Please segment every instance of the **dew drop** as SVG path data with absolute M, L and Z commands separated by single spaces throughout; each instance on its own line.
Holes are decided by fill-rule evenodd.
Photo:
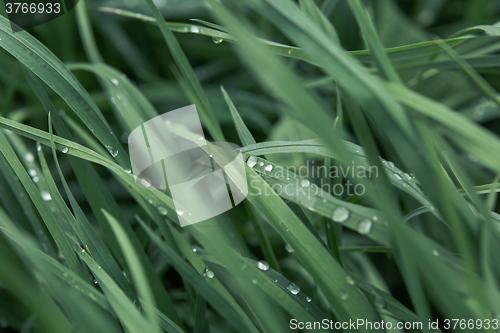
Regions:
M 404 176 L 407 180 L 411 180 L 412 179 L 411 175 L 410 175 L 407 173 L 405 173 Z
M 337 207 L 333 212 L 332 217 L 333 222 L 342 223 L 344 222 L 349 218 L 350 212 L 347 208 L 343 207 Z
M 65 147 L 60 151 L 65 154 L 69 151 L 69 148 L 68 147 Z
M 481 121 L 483 118 L 486 111 L 486 109 L 484 105 L 477 105 L 472 115 L 472 118 L 477 121 Z
M 262 162 L 259 162 L 259 166 L 262 166 L 260 167 L 264 166 L 264 162 L 260 161 Z
M 297 295 L 300 291 L 300 287 L 293 283 L 290 283 L 287 288 L 287 290 L 291 292 L 293 295 Z
M 269 270 L 269 264 L 265 261 L 259 261 L 257 265 L 257 266 L 260 270 L 265 271 Z
M 348 294 L 345 290 L 341 290 L 339 294 L 340 294 L 340 298 L 343 300 L 346 300 L 347 299 L 349 295 Z
M 393 162 L 389 161 L 388 164 L 389 167 L 394 168 L 395 166 Z
M 257 158 L 254 156 L 250 156 L 247 160 L 247 165 L 251 168 L 253 168 L 257 163 Z
M 246 267 L 246 263 L 245 261 L 241 261 L 239 264 L 239 268 L 241 272 L 242 271 L 245 270 L 247 266 Z
M 98 282 L 95 278 L 94 280 L 94 284 L 97 285 L 98 283 Z
M 251 283 L 258 284 L 258 280 L 254 278 L 255 279 L 250 280 L 253 282 Z
M 202 276 L 206 279 L 213 279 L 215 275 L 214 272 L 209 269 L 208 267 L 209 266 L 205 267 L 205 270 Z
M 118 150 L 114 147 L 110 145 L 106 145 L 105 147 L 112 156 L 112 157 L 116 157 L 118 154 Z
M 34 169 L 29 169 L 28 172 L 31 177 L 33 177 L 37 176 L 37 171 Z
M 378 295 L 376 295 L 374 303 L 377 307 L 382 308 L 386 308 L 386 303 L 383 297 L 382 297 Z
M 269 164 L 265 166 L 265 170 L 269 172 L 272 171 L 273 167 L 271 164 Z
M 176 213 L 180 216 L 181 216 L 185 213 L 181 210 L 176 210 Z
M 191 33 L 198 33 L 200 30 L 198 26 L 192 25 L 189 30 L 190 30 Z
M 288 244 L 285 245 L 285 250 L 289 253 L 290 253 L 294 252 L 293 248 Z
M 147 188 L 151 187 L 151 183 L 145 178 L 138 178 L 139 180 L 139 184 L 144 187 Z
M 38 183 L 39 181 L 39 177 L 37 176 L 33 177 L 32 179 L 34 183 Z
M 306 187 L 310 186 L 310 181 L 306 179 L 302 179 L 300 183 L 301 187 Z
M 309 304 L 312 300 L 308 295 L 306 298 L 306 300 Z
M 394 177 L 399 180 L 402 180 L 402 177 L 400 175 L 396 174 L 394 174 Z
M 37 147 L 37 151 L 42 151 L 42 145 L 38 144 Z
M 201 141 L 205 139 L 203 138 L 205 137 L 201 136 L 196 139 L 199 141 Z
M 346 279 L 346 283 L 350 285 L 354 285 L 354 281 L 350 276 L 346 276 L 345 281 Z
M 367 219 L 363 219 L 358 223 L 357 228 L 358 232 L 362 234 L 367 234 L 369 233 L 371 229 L 373 224 L 371 220 Z
M 435 256 L 439 256 L 439 252 L 435 249 L 433 251 L 433 255 Z
M 149 204 L 153 204 L 154 203 L 153 199 L 148 199 Z
M 166 208 L 162 206 L 158 206 L 157 208 L 158 212 L 162 215 L 167 215 L 168 212 Z
M 215 44 L 219 44 L 223 42 L 223 38 L 215 36 L 213 36 L 212 39 Z
M 29 163 L 33 163 L 34 161 L 34 155 L 30 152 L 28 152 L 24 154 L 24 159 Z
M 132 171 L 128 168 L 124 168 L 124 171 L 128 174 L 132 173 L 130 172 Z
M 52 198 L 50 194 L 47 190 L 42 190 L 41 193 L 41 195 L 44 201 L 48 201 L 52 200 Z
M 119 82 L 116 78 L 112 78 L 111 81 L 113 84 L 117 86 L 119 83 Z

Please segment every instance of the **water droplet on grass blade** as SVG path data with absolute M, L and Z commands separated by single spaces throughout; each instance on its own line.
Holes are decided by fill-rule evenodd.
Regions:
M 354 285 L 354 281 L 350 276 L 346 276 L 345 281 L 346 279 L 346 283 L 350 285 Z
M 310 186 L 310 181 L 306 179 L 302 179 L 300 183 L 301 187 L 306 187 Z
M 308 295 L 306 298 L 306 300 L 309 304 L 312 300 Z
M 181 216 L 185 213 L 181 210 L 176 210 L 176 213 L 180 216 Z
M 33 163 L 34 161 L 34 155 L 30 152 L 28 152 L 24 154 L 24 159 L 29 163 Z
M 29 169 L 28 172 L 31 177 L 35 177 L 37 175 L 37 171 L 34 169 Z
M 386 307 L 386 303 L 383 297 L 382 297 L 378 295 L 376 295 L 374 303 L 377 307 L 381 308 L 385 308 Z
M 62 148 L 61 152 L 65 154 L 69 151 L 69 148 L 67 147 L 63 147 L 65 148 Z
M 339 207 L 335 208 L 332 215 L 332 219 L 334 222 L 341 223 L 345 222 L 349 217 L 350 213 L 350 212 L 347 208 L 343 207 Z
M 341 290 L 339 294 L 340 294 L 340 298 L 343 300 L 346 300 L 347 299 L 349 295 L 348 294 L 345 290 Z
M 293 283 L 290 283 L 287 288 L 287 290 L 291 292 L 293 295 L 297 295 L 300 291 L 300 287 Z
M 128 174 L 132 173 L 130 172 L 132 171 L 128 168 L 124 168 L 124 171 Z
M 191 33 L 198 33 L 200 30 L 198 26 L 192 25 L 189 30 Z
M 293 248 L 288 244 L 285 245 L 285 250 L 289 253 L 290 253 L 294 252 Z
M 215 36 L 213 36 L 212 39 L 215 44 L 219 44 L 223 42 L 223 38 Z
M 118 150 L 114 147 L 110 145 L 106 145 L 105 147 L 112 156 L 112 157 L 116 157 L 118 154 Z
M 439 256 L 439 252 L 435 249 L 433 251 L 433 255 L 435 256 Z
M 257 265 L 257 266 L 260 270 L 265 271 L 269 270 L 269 264 L 265 261 L 259 261 Z
M 158 212 L 162 215 L 167 215 L 168 211 L 165 207 L 161 206 L 158 206 L 157 208 Z
M 111 81 L 114 85 L 118 85 L 119 83 L 119 82 L 116 78 L 112 78 Z
M 254 156 L 250 156 L 247 160 L 247 165 L 251 168 L 253 168 L 257 163 L 257 158 Z
M 41 193 L 41 195 L 44 201 L 48 201 L 52 200 L 52 198 L 50 194 L 47 190 L 42 190 Z
M 143 178 L 139 178 L 139 184 L 144 187 L 147 188 L 151 187 L 151 183 L 147 179 Z
M 206 279 L 210 279 L 214 278 L 215 275 L 214 272 L 209 269 L 207 265 L 205 268 L 204 274 L 203 272 L 202 276 Z
M 371 229 L 373 224 L 371 220 L 367 219 L 363 219 L 358 223 L 357 228 L 358 232 L 362 234 L 367 234 L 369 233 Z
M 269 172 L 272 171 L 273 167 L 271 164 L 269 164 L 265 166 L 265 170 Z

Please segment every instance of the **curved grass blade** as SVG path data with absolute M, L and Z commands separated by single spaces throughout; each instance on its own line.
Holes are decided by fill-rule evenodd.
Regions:
M 10 26 L 10 22 L 5 17 L 0 17 L 0 35 L 1 41 L 0 46 L 12 55 L 47 84 L 53 90 L 60 96 L 99 140 L 103 145 L 115 147 L 118 151 L 116 159 L 122 166 L 128 166 L 130 163 L 128 155 L 123 149 L 104 118 L 102 114 L 90 96 L 76 79 L 59 59 L 43 45 L 25 31 L 13 33 Z
M 142 299 L 141 304 L 144 308 L 144 310 L 153 330 L 151 332 L 156 333 L 160 331 L 154 309 L 155 307 L 154 298 L 145 273 L 142 266 L 139 256 L 134 252 L 134 248 L 131 244 L 126 233 L 115 218 L 107 212 L 103 210 L 105 216 L 114 232 L 123 252 L 133 279 L 138 295 Z
M 179 69 L 183 76 L 184 80 L 189 86 L 191 91 L 189 94 L 195 97 L 197 106 L 200 111 L 200 117 L 202 121 L 208 129 L 214 140 L 220 142 L 225 141 L 219 124 L 214 114 L 208 99 L 187 58 L 175 37 L 168 27 L 166 22 L 162 15 L 152 0 L 145 0 L 150 10 L 156 19 L 160 30 L 175 61 Z
M 217 291 L 209 284 L 190 266 L 167 244 L 160 239 L 146 224 L 139 219 L 140 224 L 146 231 L 153 241 L 168 259 L 170 263 L 184 279 L 192 285 L 194 289 L 198 292 L 227 320 L 239 331 L 246 332 L 250 332 L 249 328 L 240 316 L 229 304 L 226 299 L 220 298 Z

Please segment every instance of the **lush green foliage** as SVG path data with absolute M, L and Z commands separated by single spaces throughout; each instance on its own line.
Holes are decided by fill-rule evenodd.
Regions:
M 0 17 L 0 242 L 0 327 L 8 332 L 289 332 L 291 318 L 304 322 L 365 320 L 374 323 L 423 323 L 422 328 L 387 331 L 436 332 L 428 323 L 439 319 L 439 328 L 446 328 L 446 319 L 462 319 L 453 332 L 472 331 L 490 331 L 476 323 L 500 319 L 500 215 L 496 214 L 500 174 L 499 73 L 500 25 L 495 25 L 500 9 L 496 1 L 299 0 L 199 1 L 82 1 L 72 13 L 26 32 L 13 33 L 5 15 Z M 227 213 L 181 229 L 170 193 L 136 185 L 125 143 L 128 133 L 150 118 L 189 104 L 196 104 L 209 140 L 241 143 L 250 191 L 245 201 Z M 359 326 L 357 332 L 385 331 Z M 178 132 L 189 139 L 192 133 Z

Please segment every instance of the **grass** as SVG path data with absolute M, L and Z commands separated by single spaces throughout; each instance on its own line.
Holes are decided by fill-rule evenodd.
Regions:
M 437 1 L 283 0 L 158 2 L 150 0 L 131 0 L 119 5 L 112 1 L 80 3 L 73 12 L 25 32 L 13 33 L 5 15 L 0 17 L 0 322 L 1 332 L 288 332 L 295 322 L 328 322 L 333 326 L 358 320 L 386 324 L 384 328 L 356 327 L 355 332 L 497 332 L 500 318 L 500 218 L 496 196 L 500 186 L 499 90 L 498 65 L 500 9 L 494 1 Z M 181 229 L 170 192 L 139 187 L 130 171 L 127 134 L 154 116 L 191 104 L 196 104 L 208 140 L 240 143 L 248 179 L 229 173 L 236 185 L 247 181 L 249 193 L 245 201 L 224 214 Z M 197 142 L 197 137 L 182 128 L 175 133 Z

